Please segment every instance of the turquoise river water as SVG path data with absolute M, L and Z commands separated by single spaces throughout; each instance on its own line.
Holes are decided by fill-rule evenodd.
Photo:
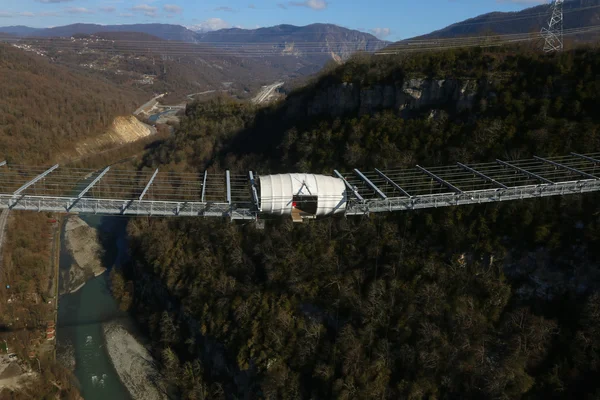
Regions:
M 122 326 L 133 327 L 132 323 L 127 314 L 119 310 L 118 306 L 110 291 L 109 282 L 109 271 L 89 281 L 78 292 L 62 295 L 59 300 L 57 332 L 59 351 L 74 353 L 75 363 L 75 374 L 79 382 L 81 393 L 85 400 L 107 399 L 111 400 L 130 399 L 128 392 L 120 380 L 107 352 L 103 334 L 102 325 L 107 322 L 118 321 Z M 83 218 L 89 225 L 99 229 L 105 253 L 104 266 L 110 268 L 114 265 L 119 265 L 127 259 L 126 230 L 126 218 L 87 216 Z M 60 258 L 60 270 L 68 269 L 72 262 L 72 258 L 65 249 L 65 241 L 63 236 Z

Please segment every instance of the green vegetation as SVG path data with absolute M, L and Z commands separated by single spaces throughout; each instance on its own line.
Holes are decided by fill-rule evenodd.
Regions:
M 350 219 L 332 218 L 297 226 L 286 220 L 269 220 L 263 232 L 253 226 L 198 220 L 133 220 L 129 227 L 134 262 L 118 276 L 118 298 L 123 298 L 148 329 L 174 395 L 201 400 L 231 396 L 274 399 L 323 398 L 351 399 L 440 398 L 592 398 L 599 393 L 597 379 L 598 337 L 600 220 L 597 195 L 588 195 Z M 494 158 L 599 151 L 600 117 L 596 111 L 600 90 L 600 51 L 582 50 L 552 56 L 502 51 L 464 50 L 402 58 L 360 58 L 331 70 L 311 85 L 292 94 L 285 103 L 258 112 L 249 107 L 225 101 L 190 106 L 177 134 L 147 154 L 146 165 L 168 164 L 175 169 L 202 169 L 208 166 L 241 169 L 250 166 L 261 172 L 302 170 L 329 173 L 333 169 L 408 166 L 417 162 L 432 165 L 460 160 L 487 161 Z M 321 91 L 349 81 L 361 89 L 386 83 L 400 85 L 417 72 L 421 77 L 475 79 L 479 86 L 470 111 L 458 111 L 452 101 L 436 105 L 437 115 L 429 119 L 430 109 L 402 112 L 386 108 L 370 115 L 360 115 L 357 109 L 340 118 L 325 114 L 307 116 L 306 109 Z

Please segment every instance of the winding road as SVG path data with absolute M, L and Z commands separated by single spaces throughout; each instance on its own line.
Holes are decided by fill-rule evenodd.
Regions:
M 278 82 L 271 85 L 265 86 L 259 93 L 252 101 L 252 102 L 256 104 L 260 104 L 264 102 L 270 98 L 275 90 L 279 88 L 284 85 L 284 82 Z

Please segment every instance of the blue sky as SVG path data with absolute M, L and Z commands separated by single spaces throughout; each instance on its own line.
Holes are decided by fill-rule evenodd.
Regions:
M 168 23 L 214 29 L 236 26 L 246 28 L 252 28 L 282 24 L 306 25 L 317 22 L 332 23 L 349 28 L 370 32 L 389 40 L 397 40 L 423 34 L 461 20 L 492 11 L 516 11 L 535 5 L 548 2 L 547 0 L 331 0 L 112 0 L 0 0 L 0 26 L 21 25 L 36 27 L 47 27 L 65 25 L 78 22 L 105 24 L 153 23 Z

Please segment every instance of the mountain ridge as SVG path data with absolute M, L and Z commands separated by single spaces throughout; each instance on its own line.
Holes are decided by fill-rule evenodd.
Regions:
M 416 36 L 410 39 L 429 39 L 448 38 L 492 33 L 497 34 L 536 33 L 543 27 L 547 25 L 550 15 L 550 8 L 548 4 L 543 4 L 524 9 L 516 12 L 491 12 L 461 21 L 423 35 Z M 585 27 L 600 24 L 600 0 L 566 0 L 564 4 L 564 29 L 569 29 Z M 586 39 L 590 35 L 583 35 L 582 39 Z

